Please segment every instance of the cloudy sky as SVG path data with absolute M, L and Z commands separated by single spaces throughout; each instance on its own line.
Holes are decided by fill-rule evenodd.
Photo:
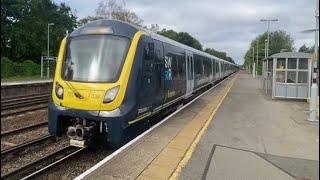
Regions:
M 315 14 L 316 0 L 220 0 L 132 0 L 125 0 L 126 4 L 126 8 L 136 13 L 144 21 L 144 25 L 158 24 L 161 30 L 163 28 L 187 32 L 199 40 L 203 46 L 226 52 L 230 56 L 239 64 L 243 64 L 243 58 L 249 47 L 250 43 L 257 35 L 261 34 L 267 30 L 267 22 L 260 22 L 260 19 L 271 19 L 276 18 L 280 21 L 271 23 L 270 30 L 286 30 L 296 42 L 294 46 L 298 49 L 302 45 L 312 46 L 314 43 L 314 33 L 301 33 L 303 30 L 315 28 Z M 95 14 L 95 10 L 100 0 L 54 0 L 54 2 L 67 2 L 71 8 L 76 10 L 76 15 L 80 18 Z

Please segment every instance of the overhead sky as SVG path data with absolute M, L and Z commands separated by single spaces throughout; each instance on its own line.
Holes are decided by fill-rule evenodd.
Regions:
M 179 32 L 182 31 L 187 32 L 200 41 L 204 48 L 213 48 L 216 50 L 225 52 L 239 64 L 242 64 L 244 56 L 250 46 L 250 42 L 258 35 L 267 31 L 267 22 L 261 22 L 260 19 L 272 19 L 276 18 L 280 21 L 270 23 L 270 31 L 279 30 L 283 30 L 290 34 L 295 41 L 294 45 L 297 50 L 304 44 L 310 46 L 314 46 L 314 33 L 302 33 L 301 31 L 315 28 L 315 20 L 316 0 L 221 0 L 132 0 L 125 0 L 126 4 L 126 8 L 134 12 L 143 20 L 143 24 L 149 27 L 152 24 L 158 24 L 161 28 L 172 29 Z M 82 18 L 89 15 L 94 16 L 99 0 L 53 0 L 57 3 L 62 2 L 67 2 L 71 8 L 76 10 L 77 17 Z

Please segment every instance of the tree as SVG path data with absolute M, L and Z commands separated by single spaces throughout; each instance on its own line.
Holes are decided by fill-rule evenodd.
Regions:
M 163 29 L 161 31 L 157 32 L 159 34 L 166 37 L 181 43 L 194 48 L 202 51 L 202 46 L 200 42 L 195 38 L 186 32 L 179 32 L 179 33 L 173 30 L 169 30 Z M 212 55 L 222 59 L 226 60 L 230 62 L 235 63 L 233 59 L 231 57 L 227 56 L 227 53 L 214 50 L 213 48 L 207 48 L 203 51 L 205 52 Z
M 298 51 L 301 52 L 310 53 L 314 53 L 314 46 L 312 47 L 307 47 L 304 43 L 299 49 Z
M 88 16 L 84 18 L 83 18 L 78 21 L 78 26 L 80 26 L 88 23 L 99 19 L 104 19 L 102 17 L 94 16 Z
M 159 26 L 158 24 L 151 24 L 151 28 L 148 30 L 150 30 L 156 33 L 157 32 L 158 32 L 160 27 Z
M 179 42 L 186 45 L 202 51 L 202 46 L 200 42 L 195 38 L 191 36 L 191 35 L 186 32 L 180 32 L 178 33 L 172 30 L 168 30 L 164 29 L 157 33 L 171 39 Z
M 233 59 L 231 57 L 227 56 L 227 53 L 214 50 L 213 48 L 206 48 L 205 51 L 206 52 L 212 55 L 217 57 L 228 61 L 232 63 L 235 63 Z
M 76 18 L 71 11 L 70 7 L 64 3 L 56 4 L 49 0 L 30 0 L 26 1 L 16 0 L 1 0 L 1 57 L 6 56 L 15 61 L 22 61 L 28 59 L 39 60 L 41 55 L 47 55 L 47 23 L 54 23 L 55 25 L 50 27 L 50 55 L 56 56 L 62 39 L 65 35 L 66 30 L 71 31 L 76 27 Z
M 178 33 L 172 30 L 168 30 L 164 29 L 159 32 L 157 33 L 159 34 L 173 40 L 178 41 Z
M 78 25 L 82 25 L 89 22 L 100 19 L 111 19 L 124 21 L 138 26 L 142 27 L 143 20 L 139 18 L 137 14 L 125 8 L 126 5 L 124 1 L 114 0 L 101 0 L 98 4 L 98 8 L 94 11 L 96 12 L 95 16 L 89 16 L 80 20 Z
M 278 30 L 270 33 L 270 35 L 269 56 L 281 52 L 281 50 L 286 49 L 286 51 L 294 51 L 294 46 L 293 48 L 294 41 L 289 34 L 288 34 L 284 31 L 282 31 Z M 257 47 L 257 42 L 258 44 L 259 51 L 258 56 L 259 64 L 261 65 L 261 61 L 264 57 L 265 56 L 264 52 L 265 45 L 265 41 L 267 38 L 267 33 L 263 33 L 255 38 L 256 39 L 252 40 L 248 51 L 246 53 L 244 57 L 244 66 L 246 66 L 253 63 L 253 57 L 255 62 L 256 61 Z M 254 58 L 253 56 L 253 47 L 255 51 Z M 259 70 L 261 70 L 261 66 L 260 66 L 259 65 Z
M 186 32 L 180 32 L 178 35 L 178 42 L 179 42 L 188 46 L 192 47 L 201 51 L 202 51 L 202 46 L 200 42 L 195 38 L 191 36 L 191 35 Z

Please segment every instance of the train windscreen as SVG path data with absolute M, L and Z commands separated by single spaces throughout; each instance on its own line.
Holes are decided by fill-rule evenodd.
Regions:
M 81 36 L 73 38 L 67 43 L 67 47 L 62 70 L 62 75 L 65 80 L 69 81 L 92 82 L 114 82 L 118 79 L 128 51 L 130 43 L 130 41 L 128 38 L 110 35 L 88 35 L 86 36 Z

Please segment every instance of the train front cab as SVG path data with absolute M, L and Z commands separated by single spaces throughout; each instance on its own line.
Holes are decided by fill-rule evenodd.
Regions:
M 50 134 L 54 136 L 61 136 L 68 131 L 68 135 L 76 146 L 84 146 L 86 137 L 92 135 L 89 133 L 97 132 L 105 135 L 108 134 L 108 141 L 113 144 L 119 144 L 122 139 L 122 131 L 128 124 L 128 119 L 134 119 L 138 112 L 132 112 L 136 105 L 136 99 L 139 94 L 136 85 L 142 73 L 138 71 L 141 65 L 141 61 L 134 61 L 134 59 L 142 59 L 135 56 L 143 56 L 142 47 L 137 48 L 142 36 L 147 37 L 144 32 L 131 30 L 133 33 L 131 39 L 128 44 L 127 50 L 124 56 L 122 67 L 119 66 L 118 79 L 113 81 L 99 81 L 101 77 L 108 73 L 104 70 L 103 61 L 96 60 L 96 63 L 86 64 L 81 64 L 86 59 L 97 59 L 99 54 L 105 51 L 99 51 L 100 47 L 94 47 L 93 44 L 103 44 L 104 49 L 112 47 L 107 44 L 110 40 L 105 38 L 110 36 L 121 39 L 124 39 L 116 34 L 117 30 L 115 28 L 115 33 L 110 35 L 95 35 L 97 34 L 70 37 L 64 39 L 61 44 L 57 63 L 55 76 L 53 84 L 52 97 L 49 102 L 48 127 Z M 85 58 L 89 53 L 80 53 L 87 49 L 95 49 L 91 55 L 96 58 Z M 81 66 L 90 73 L 82 73 L 76 70 Z M 67 62 L 70 49 L 73 57 L 71 62 Z M 119 41 L 115 42 L 111 42 L 113 45 L 122 43 Z M 87 48 L 83 49 L 84 43 L 86 43 Z M 131 28 L 127 25 L 124 25 L 126 29 Z M 74 49 L 72 53 L 72 47 L 79 47 Z M 97 69 L 102 69 L 98 74 Z M 92 79 L 86 79 L 86 77 L 92 77 Z M 65 72 L 70 73 L 65 76 Z M 97 81 L 93 78 L 98 77 Z M 79 62 L 76 62 L 77 58 Z M 93 43 L 89 42 L 96 41 Z

